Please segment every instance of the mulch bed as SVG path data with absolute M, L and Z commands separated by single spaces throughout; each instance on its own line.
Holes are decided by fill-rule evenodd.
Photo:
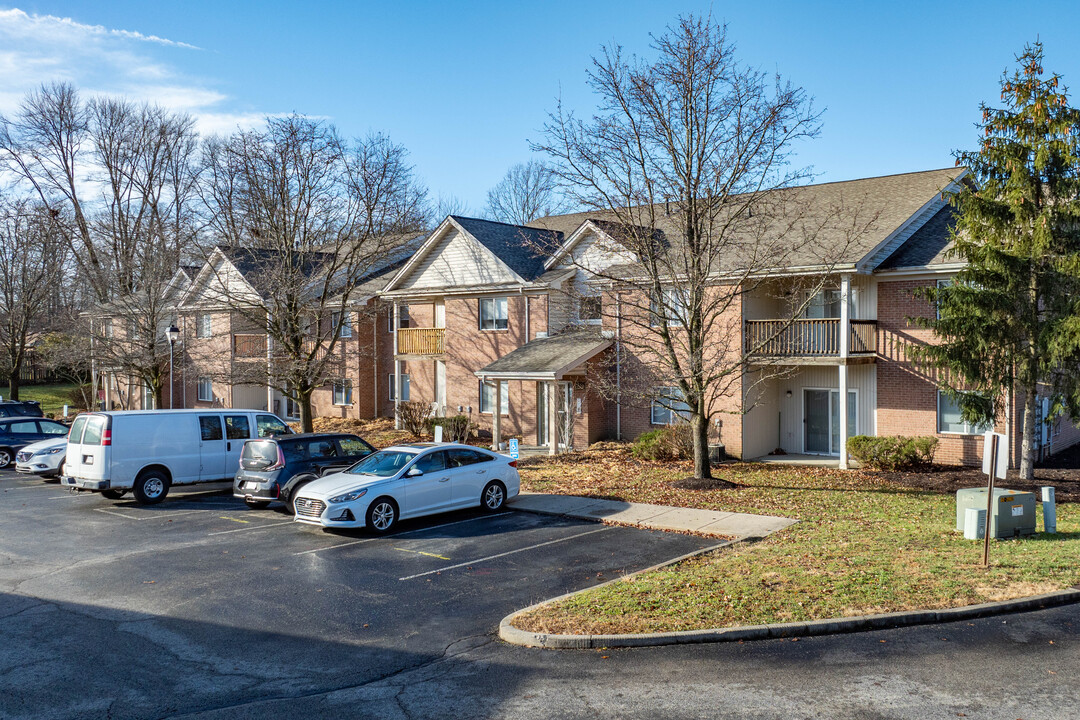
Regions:
M 1010 471 L 1006 480 L 995 480 L 995 486 L 1016 490 L 1039 493 L 1039 488 L 1047 485 L 1055 487 L 1055 501 L 1060 502 L 1080 502 L 1080 444 L 1051 457 L 1036 467 L 1034 473 L 1034 482 L 1020 480 L 1015 470 Z M 878 472 L 870 471 L 866 472 L 907 487 L 943 493 L 952 493 L 961 488 L 986 487 L 988 477 L 977 467 L 935 466 L 911 471 Z

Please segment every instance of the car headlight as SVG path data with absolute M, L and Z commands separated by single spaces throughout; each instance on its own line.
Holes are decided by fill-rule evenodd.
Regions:
M 54 455 L 62 452 L 66 452 L 66 446 L 62 446 L 45 451 L 43 454 L 50 455 Z
M 353 501 L 365 495 L 367 491 L 367 488 L 353 491 L 329 499 L 330 503 L 340 503 Z

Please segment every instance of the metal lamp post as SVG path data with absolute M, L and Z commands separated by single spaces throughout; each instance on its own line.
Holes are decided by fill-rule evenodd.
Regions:
M 174 345 L 180 334 L 180 330 L 172 323 L 169 328 L 165 331 L 165 335 L 169 343 L 170 348 L 169 363 L 169 403 L 170 409 L 174 409 L 173 394 L 174 387 L 173 380 L 173 365 Z

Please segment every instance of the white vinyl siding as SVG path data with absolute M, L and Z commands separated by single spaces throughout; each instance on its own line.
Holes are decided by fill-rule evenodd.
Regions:
M 455 286 L 466 286 L 520 282 L 520 278 L 512 271 L 487 248 L 458 231 L 454 226 L 446 230 L 443 238 L 437 242 L 402 282 L 399 288 L 429 288 Z

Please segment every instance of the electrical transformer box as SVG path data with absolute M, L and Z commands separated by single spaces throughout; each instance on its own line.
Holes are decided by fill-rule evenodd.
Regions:
M 988 523 L 992 537 L 1003 538 L 1034 534 L 1036 530 L 1036 520 L 1035 511 L 1036 499 L 1034 493 L 995 488 L 991 513 Z M 985 510 L 987 506 L 987 488 L 968 488 L 958 490 L 956 494 L 956 529 L 959 533 L 964 531 L 965 511 L 968 507 Z

